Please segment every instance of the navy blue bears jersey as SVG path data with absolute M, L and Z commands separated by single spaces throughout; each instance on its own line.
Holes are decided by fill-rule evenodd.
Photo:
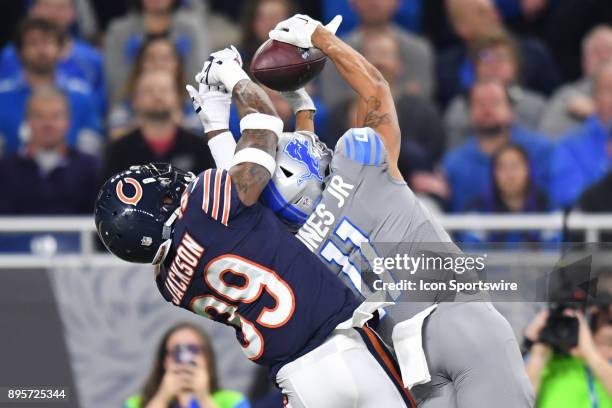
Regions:
M 339 279 L 328 271 L 325 265 L 300 242 L 289 233 L 286 228 L 269 209 L 260 204 L 245 206 L 239 199 L 227 171 L 209 169 L 199 175 L 187 188 L 181 200 L 181 214 L 174 226 L 172 249 L 163 264 L 157 278 L 158 288 L 167 301 L 198 314 L 234 327 L 238 341 L 247 357 L 257 363 L 271 367 L 273 375 L 283 365 L 319 346 L 338 324 L 350 318 L 359 303 L 355 296 Z

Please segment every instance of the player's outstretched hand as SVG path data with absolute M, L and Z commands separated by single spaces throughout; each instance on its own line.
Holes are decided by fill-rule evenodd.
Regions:
M 186 89 L 192 101 L 193 107 L 199 118 L 203 126 L 205 134 L 213 131 L 229 129 L 229 121 L 231 100 L 231 96 L 223 86 L 210 86 L 200 83 L 198 91 L 192 85 L 187 85 Z
M 275 28 L 269 34 L 269 38 L 279 41 L 291 44 L 301 48 L 308 48 L 313 47 L 311 37 L 317 27 L 322 24 L 318 21 L 306 15 L 297 14 L 292 17 L 277 24 Z M 328 24 L 324 26 L 327 30 L 335 34 L 342 21 L 342 15 L 336 15 Z
M 236 48 L 233 45 L 228 48 L 212 53 L 204 64 L 202 71 L 195 76 L 195 79 L 198 83 L 210 86 L 224 86 L 227 91 L 231 94 L 234 86 L 240 80 L 249 78 L 242 68 L 242 59 Z

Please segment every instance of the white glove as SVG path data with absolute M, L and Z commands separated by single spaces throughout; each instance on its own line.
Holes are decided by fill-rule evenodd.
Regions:
M 218 130 L 229 129 L 229 123 L 231 99 L 231 95 L 222 87 L 212 87 L 200 83 L 198 92 L 192 85 L 187 85 L 186 89 L 192 101 L 193 106 L 204 128 L 205 133 Z
M 321 23 L 306 15 L 297 14 L 292 17 L 277 24 L 274 30 L 269 32 L 269 37 L 275 40 L 291 44 L 301 48 L 310 48 L 313 46 L 311 37 L 315 30 Z M 342 15 L 336 15 L 324 28 L 335 34 L 342 21 Z
M 282 92 L 280 93 L 290 106 L 295 114 L 301 111 L 305 111 L 307 110 L 316 112 L 316 109 L 312 99 L 303 87 L 294 91 Z
M 202 71 L 196 75 L 195 80 L 199 83 L 212 86 L 218 86 L 223 85 L 227 91 L 231 94 L 236 83 L 244 79 L 249 79 L 248 75 L 242 68 L 242 60 L 240 55 L 236 48 L 232 45 L 231 47 L 212 53 L 204 64 Z

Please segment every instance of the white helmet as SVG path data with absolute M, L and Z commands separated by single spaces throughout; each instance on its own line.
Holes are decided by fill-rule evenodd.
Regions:
M 279 218 L 293 229 L 297 230 L 314 210 L 321 197 L 332 156 L 331 150 L 312 132 L 302 131 L 284 132 L 279 138 L 276 156 L 276 170 L 261 196 L 262 202 L 276 213 Z

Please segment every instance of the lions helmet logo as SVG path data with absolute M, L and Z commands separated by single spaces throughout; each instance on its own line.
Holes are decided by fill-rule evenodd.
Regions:
M 137 205 L 141 199 L 143 194 L 142 187 L 138 181 L 131 177 L 127 177 L 124 179 L 119 181 L 116 186 L 116 194 L 120 201 L 126 204 L 131 205 Z M 131 196 L 126 195 L 123 190 L 124 186 L 123 181 L 133 186 L 135 190 L 133 195 Z
M 290 158 L 303 164 L 306 168 L 308 172 L 300 177 L 298 180 L 298 184 L 300 184 L 306 180 L 313 177 L 322 182 L 324 177 L 320 173 L 320 167 L 319 162 L 313 154 L 311 153 L 310 144 L 308 140 L 303 141 L 297 138 L 294 138 L 285 146 L 284 151 Z

